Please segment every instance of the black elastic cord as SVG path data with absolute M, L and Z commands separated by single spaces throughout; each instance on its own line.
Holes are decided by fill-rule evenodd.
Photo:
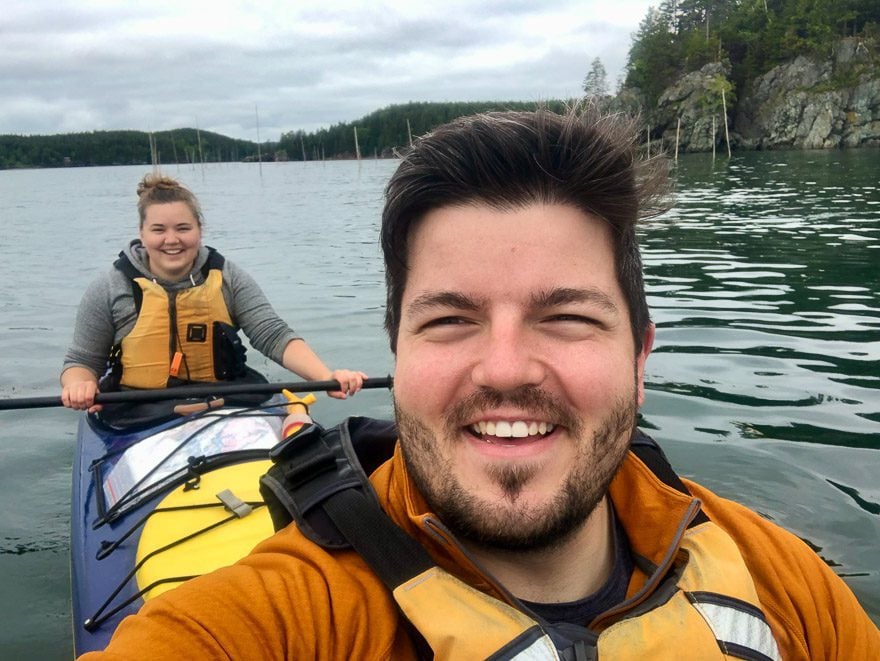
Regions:
M 127 600 L 122 604 L 105 615 L 105 610 L 145 563 L 152 558 L 168 550 L 186 542 L 200 535 L 217 528 L 226 523 L 240 519 L 235 514 L 209 525 L 152 551 L 143 557 L 123 579 L 101 606 L 97 610 L 93 616 L 85 620 L 83 625 L 86 630 L 92 630 L 130 603 L 146 592 L 149 588 L 142 589 L 133 597 Z M 160 579 L 155 585 L 177 579 Z M 264 504 L 260 503 L 257 507 Z
M 206 503 L 157 508 L 151 511 L 136 522 L 120 537 L 116 541 L 106 540 L 101 542 L 101 548 L 96 555 L 96 559 L 100 560 L 105 558 L 118 548 L 122 543 L 138 529 L 144 525 L 152 516 L 159 513 L 221 507 L 225 507 L 225 504 L 221 502 L 215 503 Z M 255 509 L 265 504 L 261 501 L 244 501 Z
M 181 583 L 196 577 L 199 575 L 169 577 L 157 580 L 139 591 L 105 614 L 100 615 L 100 610 L 91 618 L 87 618 L 83 623 L 83 628 L 87 631 L 93 631 L 109 619 L 154 588 L 165 583 Z M 106 603 L 102 608 L 106 608 Z

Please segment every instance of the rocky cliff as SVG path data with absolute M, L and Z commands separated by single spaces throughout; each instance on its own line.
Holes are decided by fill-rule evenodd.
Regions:
M 840 41 L 828 59 L 800 56 L 792 61 L 778 66 L 748 83 L 737 99 L 728 91 L 726 97 L 731 144 L 735 147 L 750 149 L 869 147 L 880 147 L 880 43 L 851 38 Z M 668 148 L 673 149 L 678 132 L 679 151 L 709 151 L 713 147 L 712 117 L 716 116 L 715 145 L 723 145 L 724 133 L 720 94 L 728 73 L 721 64 L 709 64 L 699 71 L 688 74 L 662 94 L 653 118 L 653 135 L 662 137 Z
M 731 99 L 728 92 L 722 102 L 720 85 L 729 73 L 721 64 L 713 63 L 704 66 L 700 71 L 689 73 L 663 92 L 659 100 L 652 133 L 655 137 L 659 134 L 665 144 L 672 150 L 677 143 L 679 151 L 711 151 L 713 143 L 720 145 L 725 140 L 723 116 L 723 110 L 726 105 L 729 117 Z

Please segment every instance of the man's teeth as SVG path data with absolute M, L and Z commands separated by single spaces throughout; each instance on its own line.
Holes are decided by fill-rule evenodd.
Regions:
M 471 425 L 471 430 L 476 434 L 483 436 L 493 436 L 503 438 L 524 438 L 529 436 L 544 435 L 553 431 L 554 425 L 550 423 L 531 421 L 532 422 L 518 421 L 511 422 L 505 421 L 482 421 Z

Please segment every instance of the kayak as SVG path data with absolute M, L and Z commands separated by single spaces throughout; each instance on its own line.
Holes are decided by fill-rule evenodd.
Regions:
M 220 408 L 186 416 L 146 429 L 122 432 L 104 427 L 91 416 L 85 415 L 80 419 L 73 471 L 71 527 L 71 584 L 75 655 L 105 647 L 122 618 L 139 610 L 145 602 L 189 579 L 236 561 L 275 531 L 259 492 L 259 478 L 270 468 L 269 450 L 279 442 L 286 410 L 276 402 L 256 408 Z

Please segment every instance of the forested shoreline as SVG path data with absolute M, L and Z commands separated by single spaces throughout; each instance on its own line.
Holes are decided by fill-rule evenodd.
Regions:
M 152 164 L 154 152 L 158 163 L 193 163 L 223 161 L 237 161 L 255 159 L 258 151 L 256 143 L 224 136 L 216 133 L 189 128 L 150 133 L 132 130 L 97 131 L 50 135 L 21 136 L 17 135 L 0 135 L 0 169 L 43 167 L 69 167 Z
M 880 144 L 880 31 L 880 3 L 875 0 L 665 0 L 649 10 L 632 39 L 625 74 L 611 93 L 600 58 L 594 58 L 584 81 L 584 95 L 612 109 L 641 115 L 647 124 L 645 139 L 679 140 L 682 118 L 691 123 L 682 148 L 704 152 L 720 141 L 714 126 L 732 124 L 734 148 L 762 148 L 859 146 Z M 226 161 L 268 161 L 392 157 L 414 138 L 455 117 L 493 110 L 525 110 L 537 107 L 535 102 L 489 101 L 485 102 L 415 102 L 391 105 L 358 119 L 313 131 L 294 130 L 283 133 L 278 141 L 254 142 L 190 128 L 150 133 L 139 131 L 98 131 L 56 135 L 0 135 L 0 169 L 42 167 L 190 163 Z M 542 103 L 558 111 L 573 100 L 546 100 Z M 788 137 L 785 130 L 793 115 L 803 124 Z
M 650 8 L 634 35 L 628 58 L 624 88 L 637 91 L 647 112 L 655 108 L 663 92 L 683 76 L 711 63 L 721 63 L 729 73 L 725 79 L 735 99 L 737 90 L 744 90 L 748 83 L 779 65 L 801 56 L 830 57 L 836 45 L 844 37 L 859 37 L 867 44 L 877 41 L 880 36 L 880 3 L 875 0 L 664 0 L 655 8 Z M 854 81 L 840 80 L 840 86 Z

